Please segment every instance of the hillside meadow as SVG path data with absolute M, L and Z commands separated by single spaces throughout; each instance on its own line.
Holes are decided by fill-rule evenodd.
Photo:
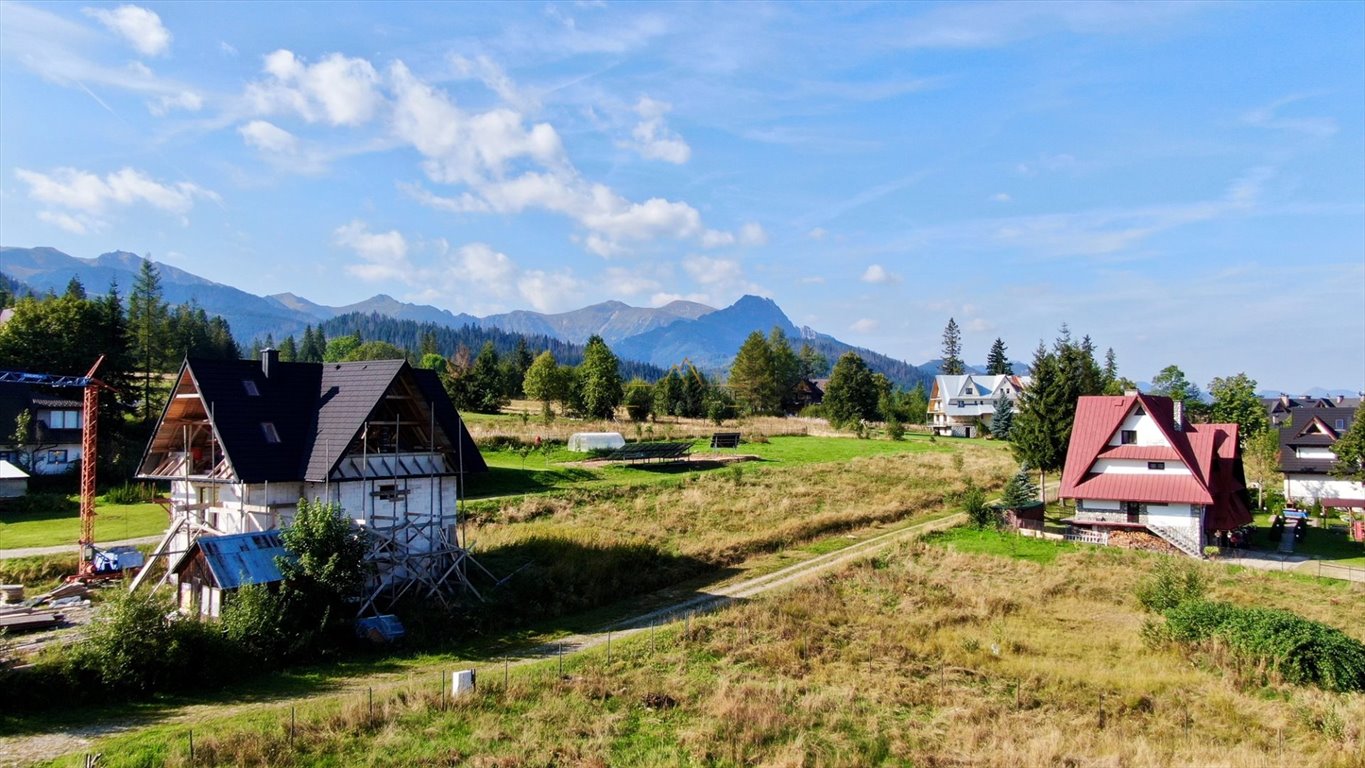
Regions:
M 1013 555 L 986 553 L 980 536 L 954 531 L 936 539 L 902 544 L 808 583 L 649 633 L 566 659 L 510 670 L 505 683 L 497 667 L 481 669 L 479 692 L 450 702 L 428 682 L 379 692 L 374 699 L 344 697 L 298 707 L 291 730 L 288 701 L 194 723 L 195 765 L 534 766 L 566 765 L 979 766 L 1354 766 L 1365 764 L 1365 696 L 1234 677 L 1215 664 L 1198 663 L 1176 651 L 1149 649 L 1139 636 L 1145 615 L 1132 593 L 1158 556 L 1129 551 L 1069 546 L 1039 556 L 1048 543 L 1031 541 Z M 1360 586 L 1203 565 L 1216 599 L 1291 609 L 1365 639 L 1365 593 Z M 190 765 L 186 727 L 178 723 L 115 736 L 98 744 L 108 766 Z

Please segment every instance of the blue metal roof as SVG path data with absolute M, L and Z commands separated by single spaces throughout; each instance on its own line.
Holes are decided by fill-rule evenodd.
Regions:
M 219 536 L 202 536 L 194 542 L 204 554 L 205 559 L 220 589 L 231 590 L 245 585 L 278 582 L 283 577 L 275 561 L 277 557 L 288 557 L 278 530 Z

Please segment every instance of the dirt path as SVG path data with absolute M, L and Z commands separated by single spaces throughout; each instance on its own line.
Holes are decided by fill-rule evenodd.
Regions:
M 796 563 L 766 574 L 731 582 L 682 601 L 619 621 L 593 632 L 572 635 L 506 656 L 508 665 L 520 667 L 562 654 L 568 655 L 596 648 L 611 639 L 618 640 L 691 615 L 716 610 L 736 600 L 750 598 L 799 583 L 902 541 L 961 524 L 966 516 L 957 514 L 930 521 L 912 524 L 863 540 L 844 548 Z M 21 766 L 88 749 L 98 739 L 148 724 L 146 719 L 103 722 L 65 731 L 0 738 L 0 766 Z M 354 696 L 371 689 L 381 691 L 407 685 L 424 670 L 406 670 L 400 673 L 373 675 L 350 680 L 324 692 L 283 700 L 273 705 L 283 708 L 288 702 L 311 701 Z M 227 705 L 213 703 L 186 705 L 168 712 L 155 720 L 156 724 L 179 723 L 190 725 L 272 705 L 257 700 Z M 432 672 L 455 670 L 475 663 L 453 659 L 423 668 Z
M 74 555 L 77 551 L 77 546 L 73 543 L 53 546 L 6 549 L 0 549 L 0 559 L 8 559 L 35 556 L 41 556 L 70 553 Z M 115 546 L 130 545 L 153 544 L 159 542 L 162 536 L 158 534 L 149 536 L 119 540 L 100 542 L 95 545 L 103 549 Z

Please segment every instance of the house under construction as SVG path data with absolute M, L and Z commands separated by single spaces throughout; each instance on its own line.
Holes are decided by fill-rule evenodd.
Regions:
M 260 361 L 186 360 L 139 466 L 140 479 L 171 482 L 171 525 L 151 558 L 168 558 L 164 581 L 176 586 L 181 610 L 217 616 L 222 592 L 251 574 L 231 574 L 230 584 L 216 584 L 213 569 L 189 567 L 180 561 L 202 555 L 206 548 L 192 546 L 199 538 L 270 532 L 289 526 L 301 498 L 333 502 L 367 534 L 371 575 L 359 613 L 376 613 L 401 596 L 415 590 L 437 600 L 468 584 L 466 569 L 470 561 L 459 531 L 458 505 L 466 475 L 488 469 L 433 370 L 416 369 L 401 360 L 317 364 L 281 362 L 275 350 L 265 350 Z

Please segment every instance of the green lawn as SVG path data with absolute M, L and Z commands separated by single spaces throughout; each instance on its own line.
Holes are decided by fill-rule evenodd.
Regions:
M 1345 566 L 1365 568 L 1365 544 L 1350 541 L 1346 524 L 1337 519 L 1324 528 L 1310 526 L 1303 540 L 1296 542 L 1295 553 Z M 1255 515 L 1255 524 L 1258 529 L 1254 543 L 1259 548 L 1270 548 L 1271 544 L 1267 543 L 1266 532 L 1269 528 L 1271 517 L 1269 513 Z
M 68 544 L 75 546 L 80 534 L 79 506 L 77 497 L 71 495 L 62 502 L 54 502 L 50 509 L 34 512 L 21 512 L 0 507 L 0 549 L 54 546 Z M 105 504 L 96 500 L 95 541 L 108 541 L 162 534 L 167 526 L 167 514 L 163 508 L 152 503 L 126 505 L 122 504 Z
M 509 449 L 482 451 L 491 472 L 468 479 L 470 499 L 580 488 L 645 485 L 696 472 L 737 471 L 717 464 L 692 464 L 583 467 L 577 464 L 588 456 L 556 448 L 548 452 L 534 450 L 523 459 L 516 451 Z M 926 436 L 915 435 L 899 442 L 838 437 L 790 436 L 771 437 L 767 443 L 745 443 L 740 448 L 720 450 L 714 453 L 758 456 L 758 461 L 743 462 L 741 471 L 745 473 L 818 463 L 847 461 L 855 458 L 929 451 L 950 452 L 959 443 L 981 444 L 985 441 L 940 440 L 931 443 Z M 707 439 L 693 442 L 693 453 L 712 453 Z
M 941 545 L 959 552 L 1005 556 L 1043 564 L 1051 563 L 1060 553 L 1075 551 L 1081 546 L 1067 542 L 1039 539 L 991 529 L 977 529 L 967 526 L 960 526 L 926 536 L 925 542 Z

